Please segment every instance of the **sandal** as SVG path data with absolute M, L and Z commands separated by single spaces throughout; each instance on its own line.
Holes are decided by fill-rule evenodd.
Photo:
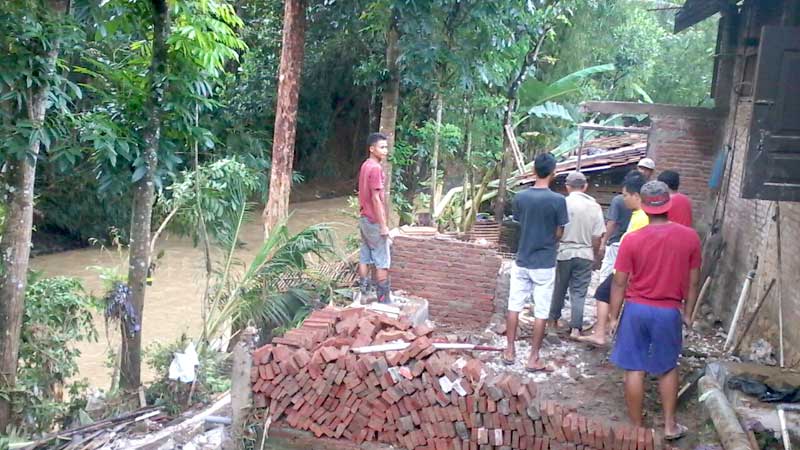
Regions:
M 679 424 L 676 425 L 678 430 L 676 433 L 670 434 L 665 434 L 664 439 L 667 441 L 672 441 L 680 439 L 685 436 L 688 432 L 689 431 L 687 427 L 683 425 Z
M 553 368 L 548 366 L 544 366 L 540 368 L 525 367 L 525 371 L 529 373 L 541 373 L 539 372 L 546 373 L 550 373 L 555 372 Z

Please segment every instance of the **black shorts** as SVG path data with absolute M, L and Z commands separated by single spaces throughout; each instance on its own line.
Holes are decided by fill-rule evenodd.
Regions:
M 594 296 L 596 300 L 605 303 L 610 303 L 611 289 L 613 278 L 613 271 L 597 288 Z

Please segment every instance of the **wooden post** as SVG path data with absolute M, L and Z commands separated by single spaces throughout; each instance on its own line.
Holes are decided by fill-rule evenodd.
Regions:
M 698 385 L 701 394 L 700 398 L 711 418 L 724 449 L 727 450 L 757 450 L 750 447 L 750 443 L 733 409 L 721 389 L 719 385 L 710 375 L 706 375 L 699 380 Z
M 253 366 L 252 353 L 257 335 L 257 330 L 252 327 L 247 327 L 243 332 L 233 351 L 233 360 L 231 382 L 232 435 L 235 442 L 239 445 L 246 422 L 252 403 L 252 392 L 250 380 L 250 371 Z

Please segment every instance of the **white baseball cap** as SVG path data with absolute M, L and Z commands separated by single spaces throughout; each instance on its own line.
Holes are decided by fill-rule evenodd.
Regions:
M 638 162 L 638 166 L 646 168 L 654 171 L 656 166 L 654 160 L 650 158 L 643 158 Z

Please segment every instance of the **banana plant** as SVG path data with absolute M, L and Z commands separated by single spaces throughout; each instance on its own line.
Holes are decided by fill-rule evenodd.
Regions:
M 520 111 L 527 111 L 515 124 L 515 128 L 532 117 L 545 118 L 543 117 L 554 118 L 574 122 L 575 118 L 565 106 L 553 100 L 580 90 L 582 82 L 588 78 L 599 73 L 609 72 L 615 69 L 614 64 L 604 64 L 585 68 L 567 75 L 549 84 L 533 78 L 526 80 L 520 89 Z

